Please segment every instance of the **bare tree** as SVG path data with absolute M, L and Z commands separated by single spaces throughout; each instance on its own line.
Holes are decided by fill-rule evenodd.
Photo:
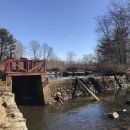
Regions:
M 87 64 L 91 64 L 91 63 L 95 62 L 95 58 L 94 54 L 84 54 L 82 59 L 83 63 Z
M 61 60 L 61 59 L 56 56 L 56 54 L 53 54 L 53 57 L 52 55 L 48 61 L 47 65 L 47 69 L 52 70 L 61 70 L 61 71 L 65 70 L 65 62 Z
M 68 51 L 67 54 L 67 60 L 70 65 L 73 63 L 74 59 L 74 57 L 77 55 L 72 51 Z
M 24 46 L 22 42 L 18 41 L 13 44 L 15 44 L 14 57 L 14 58 L 19 59 L 21 59 L 19 58 L 25 56 L 26 52 L 26 46 Z
M 42 47 L 44 58 L 45 60 L 46 58 L 47 62 L 53 53 L 53 48 L 46 43 L 45 42 L 42 46 Z
M 35 40 L 31 41 L 30 41 L 29 45 L 30 53 L 33 57 L 31 57 L 35 60 L 36 60 L 40 59 L 41 55 L 41 48 L 39 42 L 38 42 Z
M 99 35 L 99 37 L 98 42 L 99 40 L 98 47 L 98 51 L 102 57 L 101 56 L 102 61 L 108 62 L 111 61 L 115 62 L 119 64 L 125 64 L 127 59 L 127 56 L 130 52 L 130 50 L 127 49 L 129 43 L 127 42 L 130 36 L 130 12 L 126 3 L 120 2 L 122 3 L 113 1 L 112 3 L 111 1 L 111 8 L 110 6 L 106 14 L 97 18 L 96 17 L 97 23 L 96 33 L 97 31 Z

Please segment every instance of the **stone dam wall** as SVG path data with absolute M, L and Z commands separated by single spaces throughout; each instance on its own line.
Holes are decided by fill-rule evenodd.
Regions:
M 63 100 L 66 100 L 70 98 L 82 96 L 90 95 L 86 89 L 80 84 L 79 80 L 80 80 L 95 94 L 101 92 L 117 90 L 120 88 L 121 89 L 130 87 L 130 85 L 129 76 L 122 75 L 124 76 L 106 76 L 94 77 L 78 79 L 78 78 L 73 79 L 61 80 L 50 80 L 49 82 L 51 94 L 51 101 L 53 102 L 56 96 L 57 92 L 60 92 Z

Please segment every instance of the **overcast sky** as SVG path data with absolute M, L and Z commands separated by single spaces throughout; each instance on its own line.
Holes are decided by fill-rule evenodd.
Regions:
M 48 45 L 52 46 L 56 55 L 62 59 L 65 59 L 67 51 L 73 51 L 77 54 L 77 58 L 82 58 L 83 53 L 84 54 L 93 53 L 93 48 L 96 46 L 97 42 L 97 36 L 95 33 L 96 22 L 94 18 L 104 13 L 109 3 L 109 0 L 0 0 L 0 28 L 4 28 L 8 29 L 9 32 L 14 35 L 15 38 L 20 41 L 24 44 L 27 45 L 31 40 L 35 40 L 39 42 L 41 44 L 45 42 L 49 44 Z

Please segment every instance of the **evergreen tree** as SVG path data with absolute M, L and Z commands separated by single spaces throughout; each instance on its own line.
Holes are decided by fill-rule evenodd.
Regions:
M 0 28 L 0 40 L 1 38 L 0 43 L 0 61 L 4 59 L 8 56 L 11 58 L 12 58 L 13 50 L 15 49 L 15 45 L 14 44 L 16 41 L 13 36 L 11 33 L 10 35 L 10 33 L 7 29 L 3 28 Z

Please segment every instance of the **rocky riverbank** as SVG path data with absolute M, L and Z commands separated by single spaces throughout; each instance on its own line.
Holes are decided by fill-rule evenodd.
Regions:
M 0 92 L 0 130 L 27 130 L 26 123 L 26 119 L 24 119 L 22 113 L 20 113 L 19 109 L 18 109 L 16 104 L 14 100 L 14 94 L 13 94 L 10 92 Z

